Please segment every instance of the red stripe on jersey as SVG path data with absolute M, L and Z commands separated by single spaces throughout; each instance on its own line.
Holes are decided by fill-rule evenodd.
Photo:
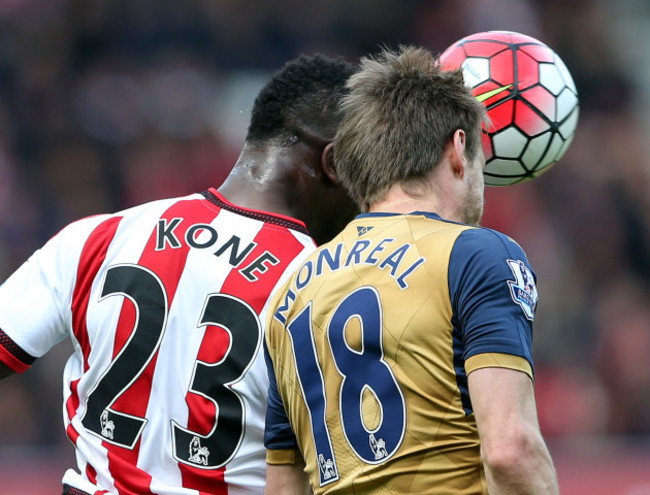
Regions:
M 184 464 L 179 464 L 179 468 L 182 474 L 184 487 L 199 490 L 201 495 L 206 492 L 212 495 L 227 495 L 227 486 L 224 480 L 225 467 L 218 469 L 208 470 L 200 469 Z M 186 397 L 189 414 L 187 428 L 200 435 L 206 435 L 210 433 L 215 425 L 216 409 L 213 402 L 200 394 L 189 393 Z M 223 328 L 211 325 L 207 325 L 205 330 L 205 334 L 197 358 L 200 361 L 207 363 L 217 363 L 223 358 L 228 350 L 230 342 L 229 334 Z
M 200 414 L 191 414 L 188 420 L 187 428 L 192 431 L 200 435 L 207 435 L 213 430 L 216 413 L 215 404 L 210 400 L 204 396 L 199 394 L 187 394 L 186 399 L 189 411 L 200 411 Z M 223 328 L 211 325 L 206 325 L 205 332 L 197 358 L 198 361 L 212 364 L 220 362 L 223 358 L 228 350 L 230 342 L 228 332 Z
M 155 227 L 140 258 L 138 264 L 149 269 L 158 276 L 164 287 L 167 295 L 168 306 L 171 306 L 178 284 L 184 269 L 190 247 L 183 243 L 177 249 L 167 245 L 164 249 L 156 250 L 157 236 Z M 137 467 L 141 438 L 131 450 L 105 442 L 103 444 L 108 451 L 109 467 L 115 486 L 121 495 L 151 495 L 150 487 L 151 476 Z M 141 418 L 145 417 L 150 397 L 155 366 L 157 362 L 158 349 L 143 371 L 122 395 L 116 399 L 111 408 L 126 414 Z M 188 228 L 195 224 L 212 222 L 218 212 L 211 208 L 206 208 L 197 199 L 174 203 L 161 217 L 169 222 L 175 218 L 183 218 L 173 232 L 179 239 L 183 239 Z M 125 299 L 119 319 L 114 349 L 115 356 L 127 341 L 134 328 L 135 314 L 133 304 Z
M 72 424 L 68 424 L 67 428 L 66 429 L 66 434 L 69 439 L 70 439 L 72 443 L 76 445 L 77 440 L 79 437 L 79 433 L 73 428 Z
M 133 450 L 129 450 L 121 447 L 104 443 L 108 451 L 107 453 L 109 465 L 109 470 L 113 478 L 115 487 L 120 495 L 153 495 L 150 489 L 151 479 L 150 475 L 137 467 L 137 461 L 140 442 L 139 440 Z
M 77 275 L 71 307 L 73 332 L 82 350 L 84 358 L 84 370 L 88 370 L 88 357 L 91 351 L 86 323 L 86 316 L 92 283 L 96 276 L 105 258 L 108 248 L 114 237 L 122 217 L 112 217 L 98 225 L 89 236 L 82 250 L 77 270 Z M 77 390 L 79 380 L 70 382 L 70 389 L 71 393 L 65 405 L 69 420 L 75 416 L 80 402 Z M 70 425 L 67 429 L 68 436 L 74 444 L 79 435 Z
M 223 285 L 222 292 L 237 296 L 248 303 L 258 315 L 270 297 L 271 292 L 289 265 L 304 248 L 289 230 L 275 226 L 265 226 L 254 239 L 257 245 L 240 266 L 240 270 L 232 270 Z M 267 250 L 280 258 L 276 264 L 268 262 L 264 263 L 264 271 L 255 270 L 250 273 L 258 278 L 253 283 L 241 273 L 252 265 L 254 261 L 260 258 Z
M 88 370 L 88 358 L 90 351 L 86 321 L 86 316 L 91 287 L 104 260 L 109 246 L 113 239 L 122 217 L 112 217 L 97 226 L 88 238 L 81 253 L 71 307 L 72 313 L 73 332 L 82 350 L 84 357 L 84 370 Z
M 238 270 L 231 270 L 224 283 L 220 292 L 235 296 L 247 302 L 254 310 L 259 315 L 270 296 L 271 292 L 290 263 L 305 248 L 289 230 L 282 227 L 265 224 L 254 240 L 256 246 L 240 265 Z M 227 485 L 224 479 L 226 467 L 214 470 L 204 470 L 183 464 L 179 464 L 183 479 L 183 486 L 197 490 L 203 495 L 227 495 Z M 199 433 L 207 434 L 213 426 L 215 412 L 213 403 L 200 397 L 196 394 L 189 393 L 186 398 L 189 408 L 188 428 Z M 200 355 L 206 353 L 204 362 L 217 362 L 223 356 L 218 353 L 227 351 L 229 343 L 228 332 L 214 333 L 210 342 L 203 340 Z M 275 265 L 267 262 L 258 270 L 252 272 L 258 280 L 251 281 L 241 273 L 268 250 L 280 258 Z M 209 347 L 213 347 L 210 353 Z
M 70 420 L 75 416 L 78 409 L 79 403 L 79 397 L 77 392 L 77 388 L 79 383 L 79 379 L 70 382 L 69 386 L 71 393 L 67 400 L 65 405 L 68 416 Z M 79 436 L 79 434 L 74 428 L 70 422 L 66 428 L 66 433 L 71 442 L 76 445 L 76 442 Z
M 86 469 L 86 475 L 89 480 L 90 481 L 94 484 L 96 484 L 96 481 L 97 473 L 93 466 L 87 464 Z
M 78 379 L 71 382 L 69 386 L 70 388 L 71 394 L 66 402 L 66 408 L 69 418 L 72 419 L 76 414 L 79 404 L 79 399 L 78 395 L 77 390 L 79 379 Z
M 179 464 L 179 468 L 182 474 L 183 486 L 189 488 L 199 491 L 199 495 L 228 495 L 228 487 L 224 480 L 225 467 L 217 469 L 204 470 L 184 464 Z

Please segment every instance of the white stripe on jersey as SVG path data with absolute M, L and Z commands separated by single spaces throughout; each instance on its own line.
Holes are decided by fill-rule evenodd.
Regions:
M 195 231 L 189 241 L 196 246 L 188 250 L 184 267 L 169 266 L 171 282 L 176 282 L 175 269 L 181 274 L 175 294 L 168 294 L 169 310 L 160 344 L 152 358 L 156 358 L 150 392 L 146 402 L 146 424 L 135 446 L 138 450 L 137 466 L 153 478 L 148 489 L 154 494 L 196 495 L 198 490 L 183 487 L 186 466 L 173 457 L 173 423 L 188 431 L 190 388 L 199 350 L 207 330 L 199 321 L 209 294 L 218 294 L 229 277 L 236 277 L 242 300 L 263 286 L 266 292 L 257 296 L 260 326 L 264 322 L 269 292 L 286 281 L 289 275 L 314 248 L 313 240 L 302 233 L 273 225 L 265 229 L 266 234 L 280 242 L 295 242 L 295 260 L 281 260 L 287 267 L 275 282 L 265 285 L 263 281 L 251 283 L 234 272 L 244 267 L 245 262 L 232 267 L 236 246 L 242 254 L 247 246 L 254 244 L 265 222 L 214 207 L 198 194 L 182 198 L 158 201 L 117 213 L 85 219 L 70 225 L 33 256 L 29 266 L 20 270 L 0 290 L 0 325 L 15 342 L 32 355 L 41 356 L 55 343 L 70 335 L 76 350 L 66 365 L 64 373 L 64 416 L 66 429 L 70 423 L 79 436 L 75 439 L 79 474 L 68 470 L 64 479 L 68 484 L 90 492 L 99 489 L 118 494 L 113 476 L 121 476 L 107 459 L 108 451 L 115 449 L 97 434 L 89 432 L 82 423 L 87 410 L 87 397 L 114 364 L 117 325 L 127 298 L 118 294 L 100 298 L 108 267 L 138 264 L 150 240 L 153 227 L 170 208 L 184 208 L 183 202 L 193 201 L 192 209 L 187 211 L 187 217 L 207 218 L 197 223 L 210 225 Z M 224 475 L 230 494 L 263 493 L 265 469 L 263 438 L 266 388 L 268 383 L 261 345 L 262 333 L 248 372 L 242 379 L 230 386 L 244 400 L 246 425 L 236 457 L 228 462 Z M 89 369 L 84 375 L 84 359 L 81 346 L 73 336 L 71 302 L 83 245 L 98 225 L 112 217 L 122 217 L 91 290 L 85 322 L 88 329 Z M 186 247 L 189 240 L 180 234 L 188 228 L 185 216 L 175 228 L 160 237 L 162 249 L 145 255 L 160 262 L 161 257 Z M 57 300 L 57 305 L 48 305 L 27 321 L 1 302 L 15 299 L 1 296 L 17 290 L 28 306 L 35 303 L 34 297 L 44 300 Z M 69 386 L 76 381 L 79 400 L 71 421 L 65 407 L 76 403 Z M 85 478 L 88 464 L 96 471 L 97 487 Z M 238 240 L 218 256 L 217 251 L 232 239 Z M 123 353 L 135 335 L 134 330 L 120 349 Z M 277 245 L 263 246 L 273 254 Z M 177 249 L 177 240 L 183 247 Z

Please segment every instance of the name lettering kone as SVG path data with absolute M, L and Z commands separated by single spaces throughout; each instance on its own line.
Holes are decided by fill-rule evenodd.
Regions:
M 170 220 L 161 218 L 158 222 L 156 233 L 156 250 L 171 249 L 178 249 L 186 245 L 194 249 L 215 249 L 212 254 L 218 258 L 227 254 L 227 260 L 230 265 L 237 267 L 243 263 L 251 252 L 257 246 L 256 242 L 250 242 L 242 246 L 242 239 L 236 235 L 232 235 L 223 242 L 219 243 L 219 233 L 213 226 L 203 223 L 192 224 L 187 229 L 181 240 L 175 231 L 184 220 L 182 217 L 176 217 Z M 258 280 L 260 275 L 267 271 L 271 266 L 279 264 L 280 260 L 266 249 L 265 251 L 238 270 L 246 279 L 252 282 Z

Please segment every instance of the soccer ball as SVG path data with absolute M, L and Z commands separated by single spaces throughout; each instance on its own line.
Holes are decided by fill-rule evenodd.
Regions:
M 440 57 L 441 66 L 446 69 L 462 68 L 465 81 L 477 98 L 486 105 L 490 122 L 483 130 L 483 147 L 486 159 L 485 178 L 486 185 L 497 186 L 511 185 L 535 178 L 550 168 L 565 154 L 574 136 L 578 119 L 579 107 L 576 87 L 569 71 L 561 59 L 550 47 L 534 38 L 519 33 L 504 31 L 489 31 L 468 36 L 458 41 L 445 50 Z

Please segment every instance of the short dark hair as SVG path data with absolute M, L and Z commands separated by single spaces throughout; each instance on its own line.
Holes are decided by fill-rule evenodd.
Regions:
M 253 145 L 270 141 L 280 145 L 290 145 L 298 139 L 300 129 L 315 128 L 325 131 L 333 140 L 339 118 L 333 119 L 339 112 L 339 103 L 341 96 L 347 92 L 345 83 L 354 70 L 354 66 L 341 58 L 330 58 L 321 54 L 302 56 L 288 63 L 272 76 L 271 80 L 265 85 L 256 98 L 252 111 L 251 120 L 245 142 Z
M 441 68 L 437 59 L 427 49 L 407 46 L 396 52 L 386 49 L 376 57 L 363 57 L 360 70 L 349 79 L 350 93 L 342 99 L 343 118 L 334 141 L 334 161 L 339 178 L 352 197 L 363 210 L 382 199 L 390 187 L 398 183 L 404 184 L 423 177 L 440 162 L 446 145 L 458 128 L 464 130 L 467 136 L 466 147 L 469 158 L 473 159 L 481 149 L 481 125 L 487 117 L 485 107 L 474 98 L 470 90 L 466 87 L 460 70 L 446 71 Z

